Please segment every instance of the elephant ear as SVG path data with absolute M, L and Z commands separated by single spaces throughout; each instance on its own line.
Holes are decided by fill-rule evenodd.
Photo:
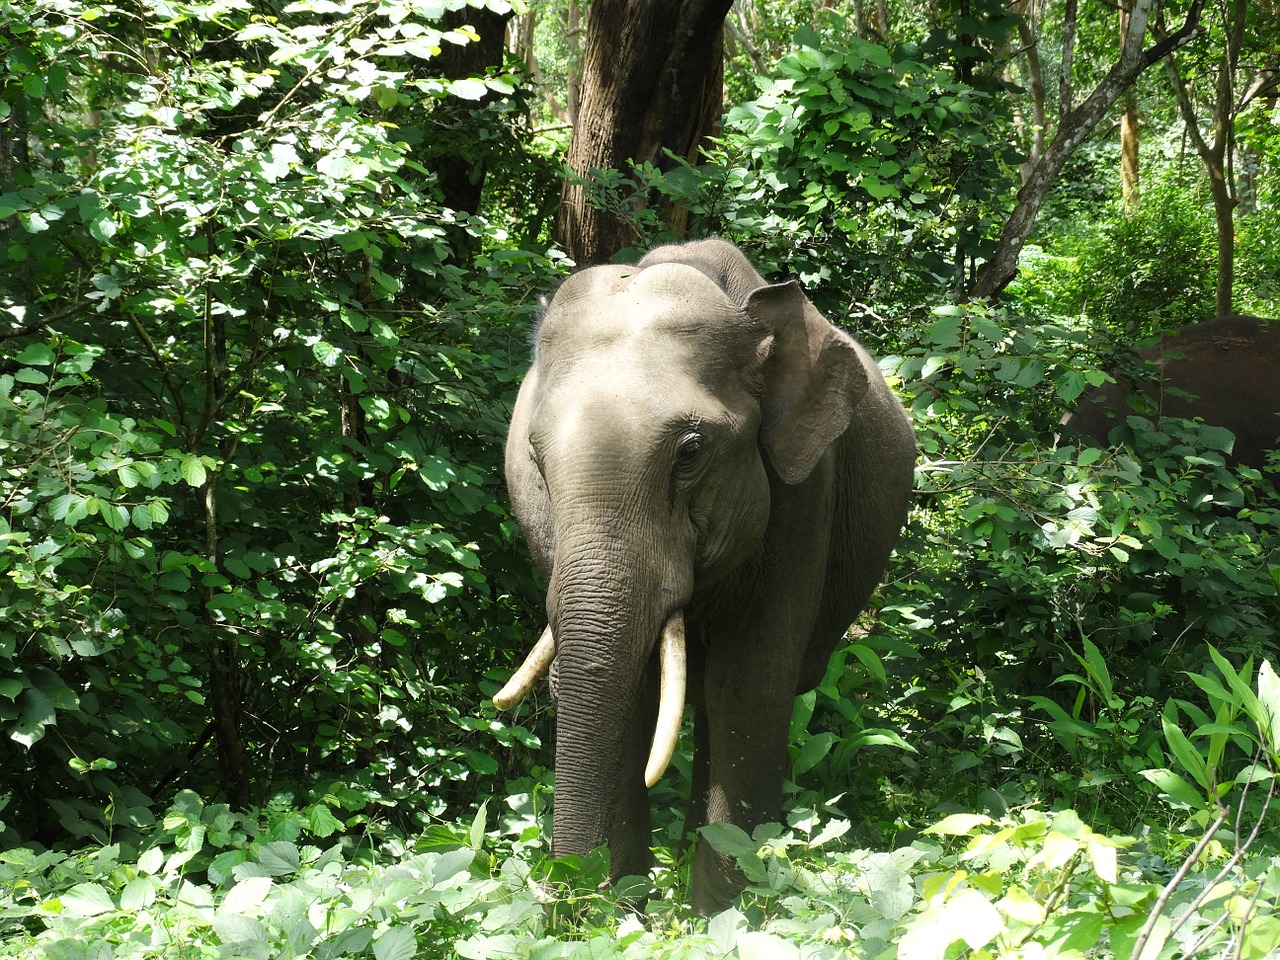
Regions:
M 854 409 L 868 389 L 868 377 L 854 340 L 830 324 L 812 305 L 795 282 L 760 287 L 749 295 L 743 308 L 772 334 L 772 344 L 766 364 L 762 411 L 761 442 L 776 472 L 786 483 L 794 485 L 806 479 L 830 445 L 848 428 Z

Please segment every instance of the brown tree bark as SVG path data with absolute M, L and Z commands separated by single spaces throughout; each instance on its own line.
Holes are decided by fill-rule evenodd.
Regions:
M 1138 103 L 1135 89 L 1131 86 L 1123 95 L 1120 128 L 1121 164 L 1121 183 L 1122 205 L 1126 214 L 1131 216 L 1137 209 L 1140 197 L 1139 147 L 1140 137 Z M 1132 0 L 1122 0 L 1119 13 L 1120 50 L 1124 50 L 1127 45 L 1130 29 Z
M 1037 216 L 1065 163 L 1141 73 L 1198 36 L 1200 32 L 1199 20 L 1205 0 L 1193 0 L 1182 27 L 1143 51 L 1142 44 L 1153 0 L 1134 0 L 1129 40 L 1117 62 L 1083 102 L 1062 115 L 1057 132 L 1018 193 L 1017 202 L 1007 221 L 996 250 L 979 275 L 968 295 L 974 297 L 991 297 L 1003 290 L 1016 274 L 1018 257 Z
M 593 170 L 627 170 L 628 161 L 654 163 L 660 170 L 672 166 L 664 151 L 695 163 L 699 144 L 713 129 L 721 110 L 723 62 L 723 25 L 732 0 L 595 0 L 591 7 L 582 65 L 581 98 L 567 161 L 576 176 L 565 182 L 555 237 L 571 258 L 581 266 L 604 262 L 621 249 L 642 240 L 623 212 L 603 211 L 590 203 L 587 189 L 578 178 L 588 177 Z M 633 196 L 632 205 L 643 208 L 648 199 Z

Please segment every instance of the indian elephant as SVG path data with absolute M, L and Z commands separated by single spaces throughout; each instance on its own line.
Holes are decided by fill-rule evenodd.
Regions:
M 1155 407 L 1156 415 L 1191 419 L 1200 417 L 1205 423 L 1229 429 L 1237 438 L 1230 459 L 1262 470 L 1269 450 L 1277 447 L 1280 425 L 1280 325 L 1254 317 L 1232 316 L 1186 326 L 1137 351 L 1138 356 L 1155 364 L 1159 376 L 1138 386 Z M 1063 424 L 1101 443 L 1108 443 L 1111 430 L 1134 412 L 1130 402 L 1134 386 L 1119 377 L 1116 381 L 1085 392 L 1076 410 L 1065 418 Z
M 648 788 L 658 781 L 672 756 L 686 699 L 695 708 L 693 786 L 686 828 L 727 821 L 747 829 L 779 817 L 788 762 L 788 729 L 795 696 L 819 683 L 831 654 L 880 581 L 907 515 L 916 453 L 913 430 L 875 363 L 863 347 L 824 318 L 793 282 L 768 285 L 731 242 L 710 240 L 654 249 L 635 266 L 596 266 L 569 277 L 545 307 L 535 338 L 535 354 L 513 411 L 505 453 L 507 484 L 521 530 L 546 583 L 549 626 L 529 658 L 494 701 L 503 709 L 517 703 L 551 664 L 556 721 L 553 853 L 583 855 L 607 841 L 613 878 L 645 873 L 651 864 Z M 704 914 L 725 907 L 746 883 L 737 867 L 701 840 L 694 856 L 693 903 Z

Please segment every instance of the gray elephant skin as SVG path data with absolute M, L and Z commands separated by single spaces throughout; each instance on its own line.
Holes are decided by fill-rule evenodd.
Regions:
M 686 832 L 705 823 L 730 822 L 748 831 L 780 816 L 794 697 L 818 684 L 834 649 L 881 579 L 908 512 L 916 450 L 912 428 L 869 353 L 820 314 L 795 283 L 767 284 L 732 243 L 713 239 L 655 249 L 634 266 L 594 266 L 568 278 L 543 310 L 532 363 L 515 404 L 506 450 L 506 478 L 519 525 L 546 583 L 547 633 L 494 703 L 514 706 L 551 662 L 556 712 L 555 775 L 552 853 L 581 856 L 608 842 L 611 878 L 645 874 L 652 863 L 648 788 L 659 779 L 671 756 L 685 703 L 695 707 L 693 782 Z M 695 908 L 707 914 L 727 906 L 746 883 L 740 871 L 701 839 L 695 854 L 692 898 Z
M 1184 327 L 1135 352 L 1139 357 L 1155 365 L 1157 377 L 1136 386 L 1152 404 L 1155 416 L 1195 419 L 1231 430 L 1236 439 L 1229 461 L 1263 469 L 1269 450 L 1277 447 L 1280 425 L 1280 325 L 1256 317 L 1230 316 Z M 1085 392 L 1075 411 L 1064 418 L 1064 425 L 1102 444 L 1108 443 L 1112 430 L 1136 412 L 1130 402 L 1135 386 L 1118 377 L 1116 381 Z

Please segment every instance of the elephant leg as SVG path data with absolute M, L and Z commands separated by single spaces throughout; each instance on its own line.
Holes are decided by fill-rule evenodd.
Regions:
M 709 726 L 706 709 L 700 708 L 695 711 L 693 730 L 693 750 L 690 799 L 677 851 L 682 855 L 690 842 L 690 835 L 707 822 L 707 806 L 710 783 L 710 757 Z
M 705 816 L 708 823 L 730 822 L 750 833 L 756 825 L 778 819 L 781 810 L 784 780 L 789 769 L 788 735 L 795 694 L 797 664 L 772 663 L 762 664 L 743 663 L 741 657 L 721 659 L 722 669 L 708 668 L 708 736 L 710 747 L 710 778 Z M 705 916 L 728 907 L 747 882 L 732 856 L 720 855 L 704 838 L 699 841 L 694 868 L 694 908 Z M 771 678 L 762 685 L 760 677 Z

